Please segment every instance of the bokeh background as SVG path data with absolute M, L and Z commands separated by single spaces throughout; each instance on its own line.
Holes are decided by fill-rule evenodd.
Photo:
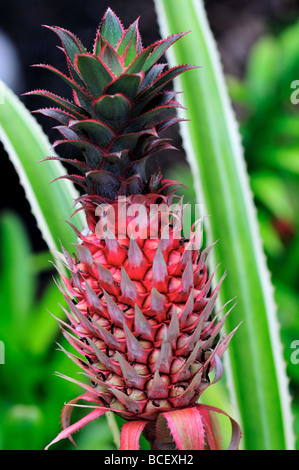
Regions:
M 275 290 L 285 357 L 292 395 L 294 412 L 298 415 L 299 403 L 299 367 L 292 346 L 299 338 L 299 106 L 291 103 L 292 82 L 299 79 L 299 4 L 294 0 L 253 0 L 249 2 L 208 0 L 206 4 L 209 21 L 220 51 L 231 98 L 240 124 L 245 154 L 258 212 L 261 232 Z M 47 247 L 42 239 L 13 167 L 0 143 L 1 174 L 0 197 L 1 212 L 0 217 L 0 339 L 5 343 L 5 364 L 0 364 L 0 449 L 42 449 L 60 431 L 59 416 L 63 403 L 78 394 L 78 387 L 55 376 L 55 370 L 72 376 L 78 370 L 56 348 L 56 342 L 63 343 L 55 321 L 45 309 L 59 315 L 57 305 L 60 298 L 52 279 L 52 272 Z M 58 38 L 41 24 L 58 25 L 74 32 L 91 49 L 98 24 L 107 7 L 111 7 L 127 26 L 141 15 L 140 26 L 144 44 L 150 44 L 160 37 L 153 2 L 149 0 L 110 0 L 70 1 L 29 0 L 25 2 L 11 0 L 1 5 L 0 28 L 0 78 L 19 96 L 27 91 L 38 88 L 50 89 L 63 96 L 67 93 L 60 81 L 43 69 L 32 69 L 31 64 L 49 63 L 64 71 L 64 56 L 57 48 Z M 77 436 L 76 442 L 81 449 L 114 449 L 112 437 L 104 419 L 90 424 Z M 172 177 L 176 178 L 176 172 L 190 185 L 191 177 L 183 149 L 163 154 L 163 169 Z M 36 97 L 20 97 L 26 106 L 32 110 L 44 106 L 46 102 Z M 58 134 L 51 127 L 52 121 L 39 116 L 39 121 L 53 143 Z M 168 132 L 179 149 L 181 144 L 177 127 Z M 64 440 L 57 448 L 68 449 L 73 446 Z M 299 427 L 297 418 L 294 423 L 298 433 Z

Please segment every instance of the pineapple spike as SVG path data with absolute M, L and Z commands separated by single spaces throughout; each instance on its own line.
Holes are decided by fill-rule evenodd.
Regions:
M 167 329 L 165 326 L 164 330 L 160 353 L 155 367 L 155 371 L 157 370 L 162 373 L 169 374 L 170 367 L 172 360 L 172 354 L 171 345 L 168 336 Z
M 83 353 L 90 355 L 92 352 L 91 348 L 86 345 L 86 343 L 76 337 L 77 336 L 72 335 L 65 330 L 64 328 L 60 327 L 60 329 L 63 335 L 67 340 L 78 352 L 82 354 Z
M 188 404 L 193 402 L 195 397 L 198 393 L 201 384 L 202 376 L 202 372 L 200 369 L 194 376 L 192 380 L 185 391 L 180 395 L 174 399 L 173 400 L 175 404 L 175 406 L 181 408 L 188 406 Z
M 220 288 L 223 282 L 227 275 L 227 271 L 225 269 L 225 271 L 215 288 L 211 295 L 213 296 L 214 295 L 218 295 Z M 216 268 L 217 269 L 218 265 Z
M 124 342 L 122 342 L 118 341 L 118 339 L 103 327 L 97 323 L 92 319 L 92 323 L 96 328 L 97 329 L 100 336 L 107 346 L 113 350 L 120 351 L 124 352 L 125 346 Z
M 104 294 L 105 299 L 107 304 L 108 313 L 111 319 L 114 324 L 119 326 L 123 326 L 124 320 L 125 320 L 123 312 L 117 305 L 110 296 L 104 289 L 102 289 Z
M 96 312 L 102 315 L 104 314 L 104 310 L 100 301 L 98 297 L 91 287 L 87 281 L 85 281 L 84 286 L 85 284 L 85 287 L 87 302 L 89 306 L 90 307 L 94 308 Z
M 96 357 L 100 363 L 104 364 L 105 367 L 109 370 L 117 374 L 117 375 L 121 375 L 121 368 L 112 361 L 107 355 L 103 353 L 93 341 L 89 338 L 87 338 L 87 340 L 93 351 Z
M 171 224 L 169 222 L 164 228 L 161 235 L 161 239 L 159 245 L 161 249 L 162 253 L 167 253 L 171 247 L 172 239 L 171 241 L 171 236 L 167 235 L 169 234 L 169 229 Z
M 153 281 L 155 286 L 159 290 L 165 291 L 166 287 L 166 283 L 168 276 L 167 266 L 161 249 L 160 245 L 159 245 L 153 261 Z
M 187 320 L 192 312 L 193 311 L 194 303 L 194 289 L 192 288 L 189 295 L 188 299 L 184 307 L 181 311 L 179 315 L 179 321 L 180 329 L 183 329 L 186 325 Z
M 65 299 L 68 305 L 71 310 L 75 315 L 78 320 L 79 324 L 77 328 L 83 329 L 86 334 L 96 334 L 97 332 L 95 328 L 94 328 L 92 324 L 73 303 L 66 295 Z
M 193 365 L 197 358 L 201 345 L 199 342 L 197 342 L 191 354 L 187 360 L 185 362 L 179 371 L 175 374 L 174 374 L 173 378 L 175 382 L 178 382 L 189 379 L 191 374 L 190 369 L 191 366 Z
M 130 413 L 135 414 L 140 412 L 142 407 L 142 404 L 137 402 L 138 401 L 134 400 L 126 394 L 121 391 L 121 390 L 114 388 L 109 388 L 110 391 L 116 398 L 121 403 L 127 408 Z
M 192 351 L 198 341 L 200 341 L 200 338 L 202 330 L 203 323 L 200 319 L 200 321 L 198 321 L 197 325 L 193 333 L 192 334 L 189 338 L 186 344 L 180 349 L 179 350 L 180 354 L 185 355 L 187 352 L 187 354 L 191 351 Z M 202 346 L 202 342 L 200 342 L 201 344 Z
M 50 261 L 50 262 L 56 270 L 60 277 L 60 280 L 64 283 L 65 287 L 72 298 L 74 298 L 75 297 L 77 293 L 73 288 L 73 286 L 71 282 L 70 281 L 61 270 L 55 263 Z
M 147 364 L 147 354 L 146 352 L 138 341 L 129 329 L 125 323 L 123 327 L 126 339 L 126 343 L 128 352 L 128 357 L 129 361 L 134 361 L 138 359 L 138 362 Z
M 205 322 L 212 312 L 215 306 L 215 304 L 217 300 L 217 295 L 215 295 L 209 299 L 203 310 L 201 314 L 200 319 L 201 322 Z
M 77 385 L 78 385 L 93 395 L 95 401 L 96 399 L 96 397 L 99 396 L 103 395 L 104 393 L 95 388 L 92 387 L 85 383 L 84 383 L 72 378 L 58 372 L 56 372 L 55 375 L 64 379 Z
M 236 297 L 235 297 L 226 302 L 217 312 L 214 317 L 212 321 L 212 324 L 214 324 L 223 311 L 229 304 L 235 300 L 236 300 Z M 230 311 L 236 306 L 237 302 L 237 300 L 230 309 Z
M 212 365 L 214 361 L 215 373 L 215 374 L 211 384 L 217 383 L 223 376 L 223 366 L 219 356 L 216 352 L 212 359 L 211 364 Z M 217 350 L 218 351 L 219 347 Z
M 208 293 L 210 291 L 213 279 L 217 270 L 220 265 L 221 264 L 218 264 L 215 269 L 206 283 L 206 284 L 203 290 L 203 296 L 205 297 Z M 224 273 L 224 274 L 220 280 L 218 284 L 220 286 L 226 276 L 226 273 Z
M 107 285 L 111 287 L 110 288 L 112 287 L 114 283 L 114 279 L 112 273 L 106 268 L 100 264 L 98 263 L 96 263 L 97 270 L 99 281 L 103 286 Z
M 176 311 L 174 311 L 172 315 L 171 320 L 169 324 L 168 335 L 168 339 L 170 343 L 173 350 L 177 349 L 176 348 L 177 338 L 179 337 L 180 333 L 180 329 L 178 316 Z
M 74 320 L 68 311 L 60 304 L 58 304 L 61 309 L 66 313 L 66 315 L 70 322 L 70 324 L 67 323 L 61 319 L 57 317 L 48 310 L 47 311 L 58 323 L 60 330 L 62 330 L 62 325 L 69 330 L 76 334 L 77 333 L 74 327 Z
M 78 244 L 82 244 L 82 242 L 84 242 L 88 241 L 88 240 L 80 230 L 72 224 L 69 220 L 65 220 L 66 223 L 70 226 L 77 236 L 77 238 Z M 67 159 L 63 160 L 66 161 L 70 161 Z M 77 162 L 80 163 L 82 162 Z
M 135 304 L 135 310 L 134 323 L 135 331 L 144 338 L 153 341 L 155 335 L 155 331 L 146 319 L 143 314 L 141 309 L 139 308 L 137 304 Z
M 129 277 L 126 271 L 122 265 L 121 270 L 121 291 L 123 296 L 130 301 L 134 302 L 135 303 L 137 299 L 138 292 L 136 287 L 132 280 Z
M 190 256 L 182 276 L 182 283 L 183 291 L 185 292 L 189 292 L 194 286 L 194 277 L 192 263 L 191 258 Z
M 105 249 L 105 253 L 107 257 L 107 260 L 109 264 L 118 266 L 120 262 L 123 263 L 127 255 L 127 252 L 125 248 L 119 244 L 119 243 L 115 238 L 111 237 L 111 230 L 109 233 L 109 228 L 106 233 L 108 234 L 105 238 L 106 245 Z
M 89 271 L 90 269 L 92 274 L 92 269 L 94 264 L 94 260 L 93 259 L 90 251 L 87 247 L 80 244 L 74 244 L 75 248 L 76 247 L 78 255 L 80 259 L 80 261 L 84 263 L 88 269 Z
M 128 253 L 128 263 L 132 269 L 132 272 L 134 269 L 138 271 L 141 267 L 145 260 L 141 250 L 138 245 L 138 244 L 134 238 L 130 238 L 130 241 Z
M 69 352 L 58 343 L 57 344 L 59 348 L 57 349 L 65 353 L 65 355 L 81 368 L 90 374 L 90 372 L 89 363 L 80 358 L 72 353 Z
M 199 369 L 203 371 L 203 375 L 206 375 L 208 378 L 208 372 L 215 366 L 216 366 L 215 375 L 212 383 L 216 383 L 215 382 L 221 379 L 223 373 L 223 369 L 222 365 L 220 361 L 218 361 L 219 357 L 218 353 L 223 340 L 223 338 L 220 338 L 216 345 L 214 346 L 213 350 L 210 349 L 206 351 L 205 355 L 207 358 L 201 369 Z M 202 383 L 201 388 L 202 386 L 202 391 L 207 388 L 210 384 L 210 381 L 207 377 L 206 380 Z
M 161 314 L 159 315 L 163 315 L 166 302 L 164 295 L 159 292 L 156 288 L 157 287 L 152 287 L 150 294 L 150 304 L 152 311 Z
M 61 242 L 60 240 L 60 244 L 63 254 L 64 258 L 66 262 L 67 267 L 71 270 L 72 270 L 73 265 L 71 257 L 67 251 L 66 251 Z
M 219 346 L 217 352 L 220 358 L 223 354 L 226 350 L 231 340 L 239 327 L 241 326 L 242 322 L 239 325 L 226 336 L 224 337 L 222 342 Z
M 58 304 L 69 320 L 70 324 L 63 322 L 63 320 L 59 319 L 57 319 L 58 322 L 61 330 L 62 326 L 61 325 L 65 326 L 68 330 L 75 334 L 79 336 L 78 333 L 79 329 L 81 328 L 79 322 L 74 320 L 74 319 L 71 315 L 66 308 L 65 308 L 60 304 Z
M 120 366 L 122 373 L 123 376 L 126 381 L 126 383 L 129 387 L 141 389 L 142 390 L 147 379 L 147 378 L 136 373 L 134 367 L 129 364 L 117 350 L 116 352 L 116 356 Z
M 87 374 L 83 372 L 79 372 L 86 377 L 93 383 L 96 388 L 97 391 L 99 391 L 101 398 L 102 398 L 108 401 L 111 397 L 109 391 L 109 385 L 104 382 L 97 377 L 93 375 L 94 376 L 90 376 L 90 374 Z
M 199 270 L 203 270 L 202 269 L 206 263 L 208 256 L 212 249 L 215 245 L 217 242 L 217 241 L 211 244 L 207 247 L 201 252 L 200 257 Z
M 234 304 L 228 311 L 220 320 L 212 330 L 211 335 L 209 339 L 205 344 L 205 347 L 211 347 L 213 343 L 214 340 L 220 331 L 224 324 L 226 319 L 230 313 L 233 308 L 234 308 L 236 304 Z
M 207 328 L 203 329 L 202 334 L 203 332 L 203 336 L 206 332 L 207 331 L 211 331 L 211 328 L 214 327 L 214 326 L 218 320 L 221 314 L 227 306 L 228 305 L 235 299 L 231 299 L 223 305 L 214 315 L 213 318 L 208 324 Z M 204 311 L 202 314 L 202 319 L 203 323 L 205 323 L 208 317 L 207 314 L 203 315 Z M 229 312 L 235 307 L 236 303 L 230 308 Z
M 148 397 L 150 398 L 154 398 L 159 399 L 168 397 L 169 389 L 169 388 L 166 384 L 162 379 L 160 375 L 158 370 L 156 370 L 153 377 L 151 384 L 151 387 L 148 393 Z
M 82 285 L 80 281 L 80 277 L 82 276 L 78 276 L 76 273 L 72 272 L 71 273 L 71 280 L 73 284 L 75 291 L 75 288 L 79 290 L 76 292 L 80 292 L 80 294 L 84 295 L 84 290 Z

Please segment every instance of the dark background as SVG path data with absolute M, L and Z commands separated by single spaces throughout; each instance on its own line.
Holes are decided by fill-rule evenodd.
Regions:
M 60 26 L 70 30 L 79 37 L 87 48 L 92 48 L 93 40 L 99 21 L 108 6 L 113 9 L 127 27 L 140 15 L 140 27 L 144 44 L 149 44 L 158 39 L 159 33 L 153 2 L 148 0 L 133 0 L 129 1 L 115 0 L 92 0 L 81 2 L 70 0 L 59 1 L 33 0 L 22 1 L 10 0 L 1 5 L 0 32 L 0 76 L 18 95 L 37 88 L 45 88 L 67 97 L 67 91 L 58 79 L 42 69 L 30 68 L 32 64 L 49 63 L 64 71 L 64 55 L 55 46 L 60 44 L 57 36 L 40 25 L 44 24 Z M 267 32 L 277 33 L 298 17 L 299 5 L 295 0 L 254 0 L 243 2 L 236 0 L 217 1 L 210 0 L 205 3 L 212 30 L 216 38 L 221 54 L 225 73 L 242 77 L 249 51 L 256 40 Z M 1 169 L 0 200 L 0 209 L 14 208 L 21 215 L 29 230 L 35 251 L 45 248 L 17 177 L 2 147 L 0 147 Z M 51 128 L 52 120 L 38 115 L 38 119 L 52 142 L 57 138 L 56 131 Z M 46 100 L 35 97 L 22 97 L 23 102 L 31 110 L 47 105 Z M 184 160 L 184 151 L 178 153 L 165 155 L 164 165 L 168 165 L 173 158 Z M 175 129 L 171 133 L 176 145 L 181 145 Z M 11 53 L 3 54 L 9 45 Z

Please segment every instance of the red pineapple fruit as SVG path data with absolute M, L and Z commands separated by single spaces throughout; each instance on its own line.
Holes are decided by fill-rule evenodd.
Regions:
M 113 411 L 127 420 L 121 431 L 121 449 L 138 449 L 142 431 L 153 449 L 218 449 L 210 415 L 211 411 L 226 414 L 218 409 L 196 403 L 204 390 L 222 376 L 221 357 L 234 333 L 221 336 L 220 330 L 228 313 L 220 319 L 214 308 L 222 279 L 215 288 L 211 287 L 213 276 L 208 276 L 206 260 L 210 247 L 199 251 L 197 230 L 192 229 L 188 240 L 181 235 L 181 218 L 173 209 L 174 196 L 170 189 L 176 182 L 163 179 L 160 169 L 151 171 L 150 162 L 158 151 L 172 148 L 169 140 L 159 136 L 159 132 L 179 121 L 174 112 L 180 105 L 175 99 L 175 93 L 163 89 L 173 78 L 193 67 L 184 65 L 168 69 L 158 62 L 168 48 L 185 33 L 177 34 L 143 48 L 137 20 L 126 30 L 112 10 L 107 9 L 96 35 L 93 52 L 89 53 L 73 34 L 61 28 L 51 27 L 61 40 L 69 71 L 68 77 L 49 65 L 40 65 L 59 75 L 73 90 L 72 102 L 46 90 L 30 92 L 50 98 L 56 106 L 37 111 L 59 121 L 58 129 L 64 138 L 53 145 L 68 143 L 79 148 L 83 159 L 68 159 L 54 157 L 75 167 L 77 173 L 64 176 L 84 188 L 78 201 L 85 212 L 88 228 L 81 233 L 74 228 L 78 236 L 77 254 L 72 258 L 63 247 L 61 257 L 71 276 L 61 275 L 62 283 L 58 283 L 69 309 L 65 311 L 70 323 L 58 319 L 63 335 L 81 356 L 64 351 L 82 369 L 89 380 L 89 384 L 68 378 L 82 387 L 86 391 L 65 406 L 62 413 L 62 431 L 51 444 L 71 435 L 87 423 L 108 411 Z M 76 424 L 70 424 L 71 412 L 79 400 L 86 401 L 94 409 Z M 233 431 L 230 448 L 237 448 L 240 438 L 240 428 L 230 417 Z M 136 204 L 143 213 L 136 223 Z M 215 372 L 212 383 L 209 377 L 214 368 Z

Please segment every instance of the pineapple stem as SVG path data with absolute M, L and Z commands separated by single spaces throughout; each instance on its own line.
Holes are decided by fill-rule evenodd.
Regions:
M 150 445 L 151 450 L 177 450 L 176 444 L 173 439 L 169 429 L 165 422 L 162 421 L 157 424 L 157 422 L 148 424 L 145 428 L 143 434 L 146 439 Z
M 109 411 L 106 413 L 106 417 L 109 429 L 111 430 L 113 438 L 113 441 L 117 449 L 121 448 L 120 447 L 120 431 L 114 415 L 111 411 Z

